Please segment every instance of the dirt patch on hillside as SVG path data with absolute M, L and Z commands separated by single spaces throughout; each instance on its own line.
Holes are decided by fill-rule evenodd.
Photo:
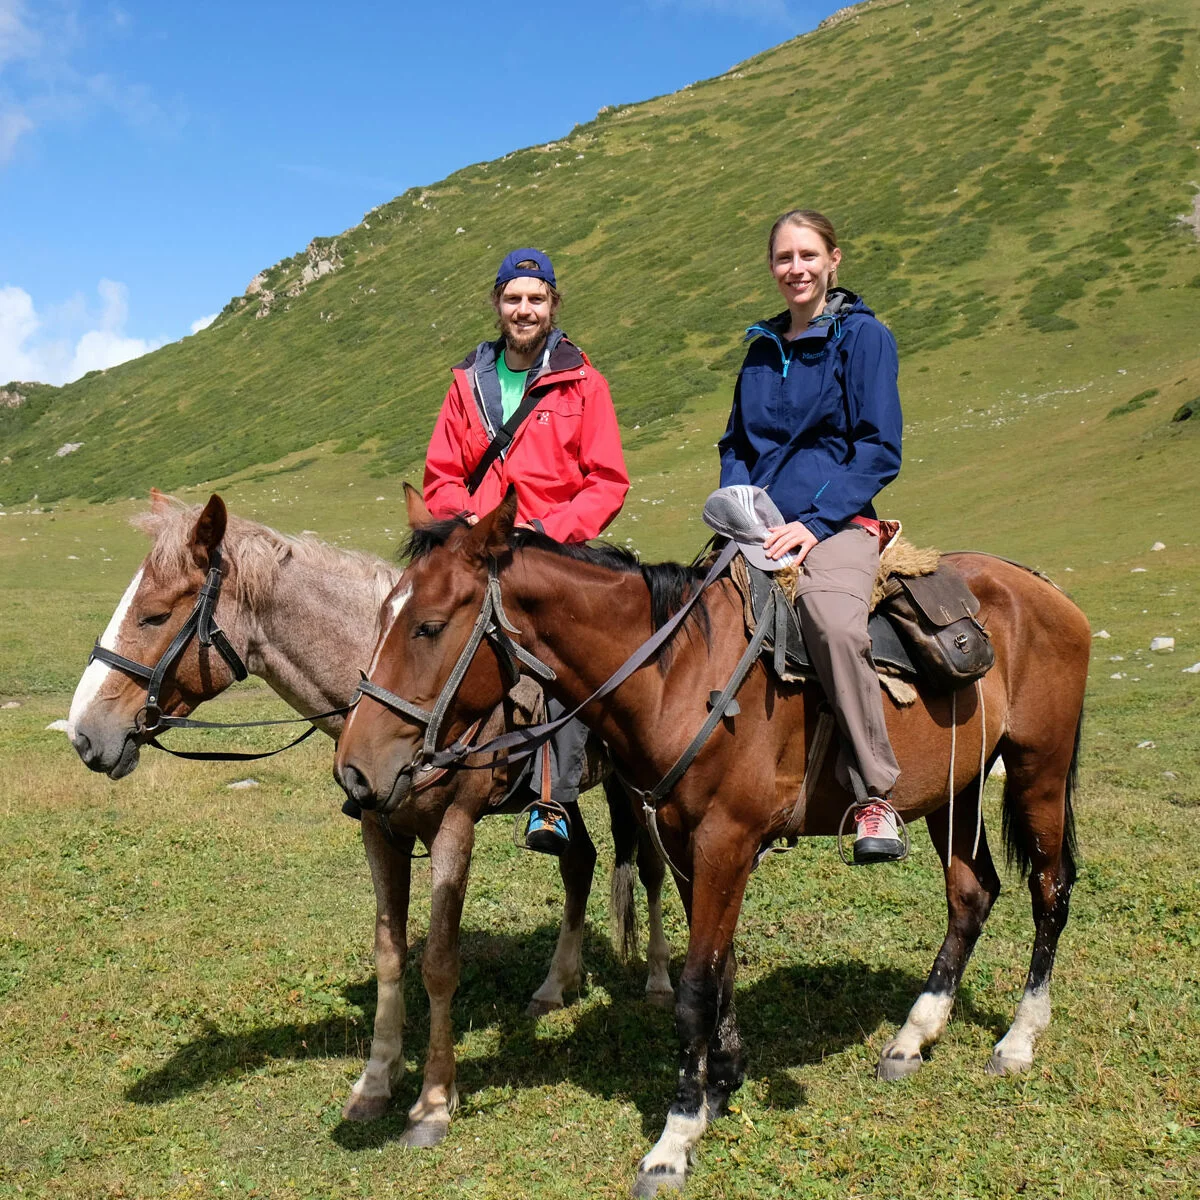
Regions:
M 1181 214 L 1178 218 L 1179 223 L 1191 229 L 1195 237 L 1200 241 L 1200 189 L 1193 198 L 1192 213 Z M 1200 188 L 1194 182 L 1192 186 Z

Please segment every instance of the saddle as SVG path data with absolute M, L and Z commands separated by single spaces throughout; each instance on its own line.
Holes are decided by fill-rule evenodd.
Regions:
M 909 704 L 917 697 L 910 682 L 919 679 L 939 690 L 951 690 L 982 676 L 995 660 L 986 631 L 975 618 L 981 606 L 959 573 L 935 551 L 918 551 L 902 539 L 891 544 L 882 557 L 868 623 L 873 659 L 882 684 L 898 703 Z M 785 682 L 803 682 L 816 678 L 793 603 L 796 570 L 767 573 L 737 556 L 730 571 L 741 595 L 748 634 L 754 634 L 762 617 L 773 617 L 773 625 L 763 641 L 763 655 L 768 656 L 776 676 Z

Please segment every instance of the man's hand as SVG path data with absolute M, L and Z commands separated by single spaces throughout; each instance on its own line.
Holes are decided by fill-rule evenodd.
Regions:
M 768 558 L 778 559 L 789 551 L 796 551 L 798 564 L 802 562 L 813 547 L 817 545 L 819 540 L 805 525 L 798 521 L 792 521 L 780 526 L 768 527 L 768 535 L 764 542 L 764 549 Z

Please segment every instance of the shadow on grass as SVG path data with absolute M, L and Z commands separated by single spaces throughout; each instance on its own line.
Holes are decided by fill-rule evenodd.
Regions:
M 677 1051 L 673 1015 L 644 1003 L 644 966 L 619 964 L 609 943 L 588 927 L 583 956 L 596 987 L 604 987 L 612 1003 L 588 1007 L 571 1021 L 556 1016 L 540 1022 L 525 1015 L 525 1007 L 553 950 L 558 928 L 547 924 L 526 937 L 465 931 L 462 941 L 463 976 L 452 1007 L 455 1029 L 498 1029 L 499 1045 L 495 1051 L 458 1060 L 458 1087 L 464 1098 L 493 1087 L 530 1088 L 567 1081 L 599 1098 L 623 1101 L 639 1109 L 647 1137 L 658 1131 L 674 1093 Z M 909 972 L 847 960 L 815 965 L 790 963 L 738 988 L 736 1002 L 752 1074 L 766 1080 L 774 1107 L 797 1108 L 805 1103 L 804 1089 L 789 1074 L 861 1042 L 881 1022 L 901 1024 L 925 980 Z M 230 1032 L 211 1024 L 163 1064 L 127 1089 L 125 1098 L 139 1104 L 163 1103 L 209 1085 L 238 1079 L 272 1060 L 320 1057 L 366 1057 L 374 1013 L 375 981 L 367 980 L 343 989 L 345 1000 L 363 1011 L 310 1022 L 286 1023 Z M 367 1125 L 342 1122 L 332 1130 L 332 1138 L 345 1149 L 377 1148 L 401 1137 L 407 1108 L 418 1094 L 428 1037 L 428 1005 L 418 969 L 423 942 L 412 946 L 406 978 L 405 1056 L 419 1065 L 404 1076 L 387 1117 Z M 1003 1026 L 998 1015 L 977 1010 L 965 989 L 956 1005 L 957 1018 L 998 1032 Z M 491 1102 L 466 1100 L 463 1116 L 486 1112 Z

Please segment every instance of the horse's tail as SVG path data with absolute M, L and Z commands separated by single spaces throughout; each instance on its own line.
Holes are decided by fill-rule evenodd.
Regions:
M 636 958 L 639 945 L 638 915 L 635 900 L 635 866 L 638 844 L 638 829 L 627 794 L 615 775 L 610 774 L 604 784 L 614 845 L 614 863 L 610 887 L 610 935 L 619 961 L 626 963 Z
M 1062 869 L 1067 880 L 1073 883 L 1077 874 L 1078 844 L 1073 806 L 1073 795 L 1078 786 L 1079 759 L 1083 724 L 1083 712 L 1081 708 L 1076 728 L 1072 755 L 1065 780 L 1062 844 Z M 1015 816 L 1016 796 L 1010 780 L 1006 778 L 1003 797 L 1002 818 L 1002 829 L 1008 864 L 1017 866 L 1023 879 L 1029 875 L 1032 864 L 1026 839 L 1028 835 L 1026 828 Z

